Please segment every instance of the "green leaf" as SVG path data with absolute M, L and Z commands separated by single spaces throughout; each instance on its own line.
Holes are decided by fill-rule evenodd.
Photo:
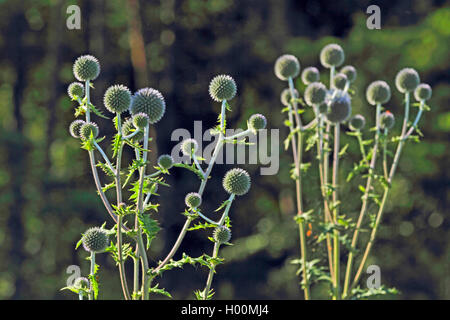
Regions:
M 147 249 L 149 248 L 152 240 L 156 237 L 157 233 L 161 230 L 157 221 L 153 219 L 147 214 L 142 214 L 138 213 L 137 215 L 139 223 L 144 233 L 146 234 L 147 238 Z
M 98 116 L 105 119 L 110 119 L 110 118 L 106 116 L 92 104 L 90 102 L 88 105 L 90 111 L 91 111 Z
M 154 285 L 156 286 L 150 288 L 149 291 L 150 293 L 154 293 L 166 296 L 172 299 L 172 297 L 170 293 L 168 292 L 163 288 L 158 288 L 159 284 Z
M 176 163 L 172 166 L 177 167 L 179 167 L 187 169 L 193 172 L 198 176 L 200 180 L 204 180 L 205 178 L 201 172 L 197 169 L 194 163 L 193 163 L 190 165 L 183 163 Z

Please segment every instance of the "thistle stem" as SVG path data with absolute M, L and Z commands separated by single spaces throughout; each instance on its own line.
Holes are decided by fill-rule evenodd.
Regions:
M 332 176 L 333 192 L 332 196 L 333 200 L 333 215 L 336 224 L 338 220 L 339 205 L 338 204 L 338 178 L 339 160 L 340 138 L 340 124 L 336 124 L 334 134 L 334 141 L 333 164 L 333 178 Z M 333 231 L 334 237 L 334 251 L 333 249 L 334 257 L 334 267 L 335 289 L 334 298 L 338 300 L 340 299 L 340 238 L 339 240 L 340 234 L 339 230 L 336 227 Z
M 351 244 L 350 252 L 349 253 L 347 263 L 344 283 L 343 296 L 344 298 L 348 295 L 351 275 L 354 258 L 355 253 L 360 229 L 366 212 L 369 198 L 368 196 L 372 186 L 373 175 L 374 173 L 376 161 L 379 142 L 380 128 L 380 119 L 381 105 L 377 103 L 376 110 L 376 125 L 375 142 L 373 147 L 371 160 L 369 168 L 369 174 L 367 180 L 364 194 L 362 199 L 362 205 L 359 217 L 356 225 Z
M 91 278 L 95 277 L 95 252 L 92 251 L 90 257 L 90 274 Z M 89 298 L 89 300 L 94 300 L 94 293 L 92 283 L 92 279 L 90 282 Z
M 357 272 L 351 287 L 353 287 L 358 283 L 367 259 L 373 246 L 379 226 L 380 225 L 386 202 L 390 188 L 391 183 L 396 171 L 399 161 L 402 150 L 407 138 L 407 131 L 409 115 L 410 101 L 410 93 L 406 91 L 405 96 L 405 111 L 400 140 L 396 151 L 389 175 L 388 179 L 388 183 L 389 187 L 386 187 L 384 193 L 382 201 L 376 217 L 375 224 L 373 228 L 368 242 L 361 261 Z
M 289 77 L 288 79 L 289 87 L 292 99 L 292 105 L 296 122 L 297 127 L 301 129 L 299 130 L 303 130 L 302 122 L 301 121 L 298 111 L 297 102 L 295 98 L 295 90 L 293 81 L 292 77 Z
M 215 271 L 215 267 L 213 266 L 211 266 L 209 272 L 205 288 L 203 294 L 203 300 L 207 300 L 208 295 L 210 290 L 214 275 Z M 217 259 L 220 246 L 221 245 L 217 242 L 216 241 L 214 247 L 213 251 L 213 255 L 212 258 Z

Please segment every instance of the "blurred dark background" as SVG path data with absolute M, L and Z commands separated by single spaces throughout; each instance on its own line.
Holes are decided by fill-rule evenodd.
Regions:
M 353 101 L 354 112 L 361 113 L 373 124 L 373 109 L 364 100 L 365 87 L 373 80 L 384 79 L 392 86 L 393 96 L 388 108 L 401 119 L 401 96 L 394 88 L 394 77 L 398 70 L 406 66 L 418 69 L 422 81 L 432 85 L 431 112 L 427 112 L 419 124 L 425 136 L 420 144 L 408 143 L 403 153 L 378 239 L 369 262 L 381 266 L 382 283 L 400 289 L 400 299 L 450 299 L 449 161 L 450 101 L 449 78 L 450 8 L 445 1 L 378 1 L 172 0 L 150 1 L 127 0 L 63 1 L 62 0 L 0 1 L 0 299 L 76 299 L 71 293 L 58 291 L 65 285 L 68 265 L 80 265 L 85 275 L 88 271 L 87 253 L 73 250 L 81 234 L 89 227 L 108 221 L 108 228 L 112 225 L 95 191 L 86 153 L 68 133 L 74 105 L 66 95 L 67 85 L 73 81 L 72 63 L 79 55 L 89 53 L 100 59 L 102 71 L 93 91 L 93 102 L 103 110 L 102 95 L 109 85 L 121 82 L 133 90 L 146 86 L 157 88 L 164 94 L 168 106 L 164 119 L 153 128 L 152 161 L 157 154 L 170 152 L 176 142 L 169 141 L 173 129 L 184 128 L 193 131 L 193 120 L 203 120 L 203 129 L 214 126 L 219 105 L 211 101 L 207 91 L 210 78 L 219 73 L 231 74 L 238 84 L 238 96 L 230 102 L 233 107 L 228 123 L 232 127 L 245 127 L 249 115 L 257 112 L 267 115 L 269 128 L 280 128 L 280 141 L 287 135 L 278 95 L 285 85 L 273 75 L 273 62 L 282 53 L 296 54 L 303 67 L 314 65 L 320 68 L 323 81 L 328 81 L 326 71 L 320 67 L 318 56 L 321 48 L 332 41 L 341 44 L 346 53 L 346 63 L 357 67 L 356 95 Z M 253 175 L 251 192 L 232 205 L 233 245 L 221 251 L 227 263 L 219 267 L 213 285 L 218 299 L 298 299 L 302 296 L 291 260 L 299 256 L 297 228 L 292 219 L 294 212 L 294 183 L 289 177 L 290 152 L 284 152 L 280 143 L 280 172 L 273 176 L 260 176 L 258 165 L 243 166 Z M 156 215 L 163 229 L 151 248 L 150 261 L 152 266 L 169 251 L 184 221 L 182 214 L 184 194 L 198 188 L 198 180 L 189 172 L 176 168 L 168 178 L 171 188 L 160 188 L 160 210 Z M 159 285 L 170 291 L 176 299 L 193 298 L 192 291 L 204 287 L 208 271 L 187 266 L 182 270 L 166 272 Z M 100 299 L 121 298 L 120 282 L 114 263 L 108 255 L 99 255 L 101 290 Z M 221 180 L 229 165 L 216 165 L 205 195 L 206 207 L 215 208 L 226 196 L 222 191 Z M 207 232 L 189 233 L 176 257 L 184 251 L 194 256 L 213 251 Z M 317 171 L 314 164 L 306 178 L 306 205 L 312 208 L 318 205 Z M 357 185 L 362 180 L 343 186 L 343 205 L 352 217 L 358 209 Z M 365 10 L 372 3 L 381 7 L 382 30 L 367 30 Z M 72 3 L 81 7 L 81 30 L 68 30 L 66 9 Z M 342 161 L 341 176 L 357 161 L 358 150 L 353 140 L 344 137 L 344 143 L 351 142 L 349 155 Z M 102 133 L 110 140 L 113 128 L 110 122 L 98 119 Z M 319 286 L 312 294 L 324 298 Z M 305 161 L 315 160 L 309 154 Z

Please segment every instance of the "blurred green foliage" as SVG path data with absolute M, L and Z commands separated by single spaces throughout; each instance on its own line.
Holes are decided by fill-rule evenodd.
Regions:
M 84 273 L 88 273 L 87 253 L 73 250 L 81 232 L 108 219 L 94 188 L 85 153 L 68 133 L 68 126 L 73 116 L 73 105 L 64 92 L 72 79 L 71 67 L 74 59 L 85 52 L 100 58 L 102 69 L 92 99 L 100 107 L 103 93 L 109 84 L 122 83 L 135 90 L 144 85 L 157 88 L 164 94 L 168 105 L 166 116 L 156 127 L 154 152 L 169 152 L 176 143 L 169 140 L 172 129 L 182 127 L 192 130 L 193 121 L 203 119 L 203 127 L 213 126 L 218 108 L 208 97 L 207 87 L 210 79 L 218 73 L 230 74 L 237 80 L 238 92 L 229 121 L 232 127 L 243 127 L 251 114 L 257 112 L 267 115 L 269 128 L 281 128 L 280 140 L 287 135 L 278 95 L 284 87 L 273 75 L 273 63 L 280 54 L 290 53 L 299 57 L 302 67 L 319 64 L 318 54 L 325 43 L 338 42 L 346 51 L 346 62 L 355 66 L 358 72 L 353 103 L 354 113 L 362 113 L 372 126 L 374 109 L 365 102 L 365 89 L 372 80 L 385 79 L 393 88 L 395 73 L 402 67 L 415 67 L 423 80 L 433 86 L 432 111 L 425 114 L 420 124 L 424 136 L 420 144 L 409 143 L 404 150 L 380 233 L 369 262 L 381 266 L 382 283 L 399 289 L 403 299 L 450 299 L 449 172 L 448 168 L 450 123 L 448 78 L 449 62 L 450 8 L 441 1 L 379 1 L 382 13 L 382 30 L 367 30 L 365 10 L 370 2 L 289 1 L 179 0 L 145 1 L 130 0 L 96 1 L 0 1 L 0 299 L 73 299 L 69 293 L 59 291 L 65 284 L 68 265 L 80 265 Z M 289 177 L 290 153 L 280 151 L 280 172 L 274 176 L 259 176 L 258 166 L 246 166 L 254 180 L 250 193 L 232 206 L 234 246 L 222 250 L 227 264 L 219 267 L 214 283 L 218 299 L 297 299 L 302 296 L 291 260 L 299 256 L 298 233 L 294 222 L 294 184 Z M 184 196 L 197 183 L 191 174 L 175 170 L 169 179 L 172 188 L 161 190 L 161 205 L 158 217 L 163 228 L 159 238 L 154 240 L 150 261 L 153 266 L 170 248 L 184 220 L 181 214 Z M 207 270 L 188 268 L 165 275 L 160 284 L 177 299 L 193 298 L 192 291 L 203 287 Z M 100 299 L 120 298 L 120 283 L 112 258 L 99 254 L 101 290 Z M 131 65 L 130 32 L 136 21 L 140 23 L 146 58 L 145 71 Z M 189 234 L 179 252 L 188 252 L 193 256 L 213 250 L 205 234 Z M 314 162 L 304 182 L 310 187 L 304 198 L 309 208 L 319 208 L 318 176 Z M 76 3 L 82 8 L 82 30 L 67 30 L 65 23 L 67 5 Z M 343 185 L 342 192 L 345 208 L 352 217 L 358 209 L 357 197 L 353 196 L 357 185 Z M 345 136 L 343 144 L 350 143 L 349 152 L 341 167 L 342 178 L 357 159 L 358 149 L 354 141 Z M 213 198 L 215 190 L 221 190 L 221 178 L 229 166 L 217 166 L 205 199 Z M 388 107 L 399 119 L 402 112 L 401 96 L 395 89 Z M 112 133 L 108 122 L 98 121 L 106 136 Z M 316 287 L 312 296 L 323 296 L 324 288 Z M 322 81 L 329 81 L 322 68 Z M 206 208 L 215 208 L 207 199 Z M 131 14 L 138 4 L 137 16 Z M 304 88 L 298 79 L 297 87 Z

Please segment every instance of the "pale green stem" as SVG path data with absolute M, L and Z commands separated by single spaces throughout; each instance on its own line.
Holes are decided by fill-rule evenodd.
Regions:
M 356 249 L 358 238 L 362 223 L 368 206 L 369 196 L 368 196 L 372 186 L 373 175 L 374 173 L 376 161 L 379 142 L 380 126 L 380 121 L 381 105 L 377 103 L 376 110 L 376 126 L 375 141 L 374 146 L 372 152 L 372 156 L 371 161 L 369 167 L 369 174 L 367 180 L 364 194 L 362 200 L 362 205 L 359 217 L 356 225 L 351 244 L 351 248 L 348 257 L 345 276 L 343 294 L 344 299 L 348 294 L 348 292 L 353 264 L 355 251 Z
M 209 271 L 209 272 L 206 285 L 204 290 L 203 293 L 203 300 L 206 300 L 211 287 L 215 271 L 215 267 L 211 267 Z M 213 258 L 217 258 L 220 246 L 221 245 L 217 242 L 216 241 L 214 246 L 213 253 Z
M 423 113 L 424 108 L 424 104 L 425 104 L 424 100 L 421 100 L 420 102 L 419 111 L 411 127 L 408 131 L 405 137 L 406 140 L 412 133 L 417 126 L 418 123 Z
M 251 132 L 252 134 L 252 130 L 248 129 L 246 130 L 231 136 L 224 137 L 225 142 L 226 141 L 230 141 L 234 139 L 249 135 Z
M 303 130 L 303 128 L 301 120 L 298 112 L 297 101 L 294 99 L 295 95 L 295 90 L 293 81 L 292 77 L 289 77 L 288 79 L 289 87 L 292 99 L 292 105 L 296 122 L 297 127 L 301 129 L 299 130 Z
M 112 165 L 112 164 L 107 156 L 103 150 L 94 139 L 93 143 L 96 148 L 102 156 L 105 161 L 112 172 L 116 175 L 116 171 Z
M 337 223 L 339 214 L 338 195 L 338 181 L 339 161 L 340 139 L 340 124 L 335 124 L 334 139 L 333 164 L 333 173 L 332 177 L 333 191 L 332 195 L 333 203 L 333 213 L 334 219 Z M 335 285 L 335 289 L 334 298 L 338 300 L 340 299 L 340 239 L 339 241 L 340 233 L 336 227 L 333 231 L 334 237 L 334 248 L 333 252 L 334 256 L 334 267 Z
M 95 252 L 92 251 L 90 257 L 90 276 L 93 277 L 95 276 Z M 92 281 L 90 281 L 89 299 L 90 300 L 94 300 L 94 293 L 92 285 Z

